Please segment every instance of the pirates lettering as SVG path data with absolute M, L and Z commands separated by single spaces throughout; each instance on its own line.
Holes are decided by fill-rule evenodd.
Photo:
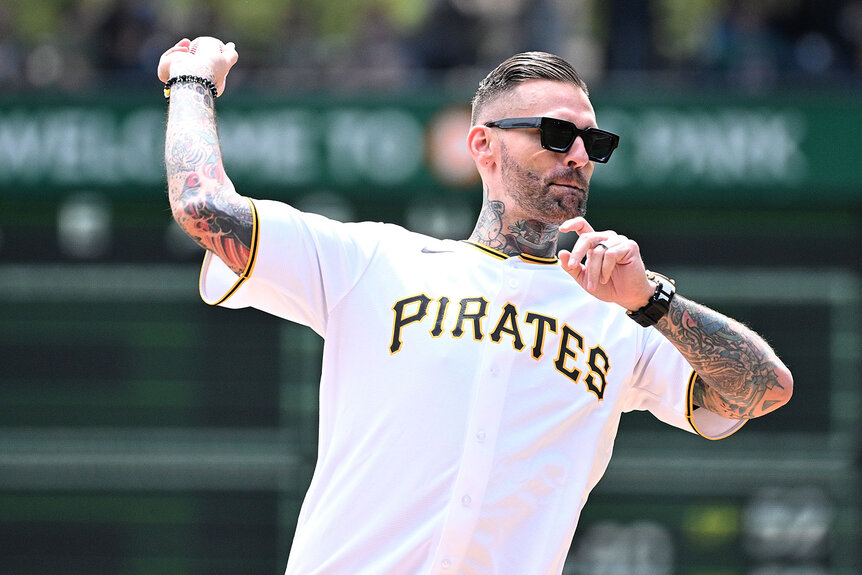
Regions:
M 427 309 L 431 299 L 427 296 L 423 294 L 399 300 L 393 307 L 395 318 L 392 341 L 390 347 L 390 353 L 395 353 L 400 350 L 402 343 L 400 337 L 402 328 L 412 323 L 421 321 L 427 313 Z M 414 304 L 417 304 L 417 308 L 414 313 L 405 316 L 405 311 Z
M 584 337 L 569 325 L 562 324 L 555 318 L 533 312 L 527 312 L 519 324 L 519 311 L 513 303 L 507 303 L 502 308 L 488 335 L 492 342 L 500 345 L 504 340 L 511 343 L 513 350 L 520 352 L 526 349 L 531 340 L 530 355 L 538 361 L 545 355 L 545 346 L 552 334 L 557 334 L 556 353 L 553 363 L 556 370 L 576 384 L 583 381 L 587 389 L 602 401 L 607 384 L 607 376 L 611 366 L 610 359 L 601 346 L 597 345 L 587 348 Z M 399 300 L 393 306 L 393 330 L 389 349 L 391 354 L 396 354 L 402 349 L 404 332 L 413 330 L 412 324 L 420 325 L 429 315 L 433 318 L 428 332 L 432 338 L 439 338 L 451 327 L 450 335 L 458 339 L 469 333 L 475 341 L 483 341 L 486 333 L 484 324 L 489 313 L 489 302 L 483 297 L 469 297 L 455 301 L 445 296 L 435 300 L 424 293 Z M 457 311 L 457 318 L 447 321 L 447 313 L 451 305 L 453 317 Z

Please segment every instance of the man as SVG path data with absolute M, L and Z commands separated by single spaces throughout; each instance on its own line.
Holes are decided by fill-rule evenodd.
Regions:
M 235 308 L 251 306 L 311 327 L 325 339 L 320 390 L 319 460 L 301 512 L 287 568 L 287 574 L 560 574 L 586 496 L 606 469 L 621 413 L 647 409 L 666 423 L 717 439 L 789 401 L 792 375 L 761 338 L 738 323 L 675 294 L 672 281 L 646 271 L 636 242 L 611 231 L 597 231 L 583 218 L 594 162 L 607 162 L 619 138 L 598 128 L 585 85 L 567 62 L 546 53 L 525 53 L 505 61 L 478 86 L 467 142 L 483 181 L 484 201 L 475 229 L 468 241 L 439 240 L 380 223 L 339 223 L 271 201 L 250 200 L 239 195 L 223 170 L 213 105 L 237 56 L 233 45 L 208 38 L 182 41 L 165 53 L 158 68 L 170 101 L 165 154 L 170 202 L 177 223 L 207 250 L 199 288 L 206 302 Z M 559 231 L 579 234 L 572 251 L 556 256 Z

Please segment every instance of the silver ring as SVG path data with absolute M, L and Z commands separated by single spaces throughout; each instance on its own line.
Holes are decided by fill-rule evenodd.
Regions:
M 606 250 L 610 248 L 605 244 L 602 242 L 600 242 L 595 246 L 596 248 L 601 247 L 605 249 Z

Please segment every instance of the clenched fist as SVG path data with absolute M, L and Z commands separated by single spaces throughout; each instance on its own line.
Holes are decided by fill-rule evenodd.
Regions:
M 157 72 L 160 80 L 164 82 L 173 77 L 184 74 L 201 76 L 212 80 L 215 84 L 219 95 L 224 92 L 227 74 L 238 59 L 238 54 L 232 41 L 226 44 L 216 38 L 205 36 L 190 40 L 185 38 L 163 53 L 160 59 Z

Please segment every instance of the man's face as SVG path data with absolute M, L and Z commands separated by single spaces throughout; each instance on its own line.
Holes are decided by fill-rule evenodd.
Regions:
M 499 144 L 499 161 L 503 199 L 509 212 L 516 210 L 519 219 L 532 220 L 558 225 L 569 219 L 585 214 L 590 179 L 595 165 L 588 159 L 581 137 L 577 138 L 567 152 L 559 153 L 542 148 L 538 129 L 494 129 L 494 136 Z M 533 80 L 518 86 L 508 100 L 494 112 L 502 117 L 545 116 L 573 122 L 578 128 L 597 127 L 595 114 L 587 96 L 580 88 L 564 83 L 542 80 Z

